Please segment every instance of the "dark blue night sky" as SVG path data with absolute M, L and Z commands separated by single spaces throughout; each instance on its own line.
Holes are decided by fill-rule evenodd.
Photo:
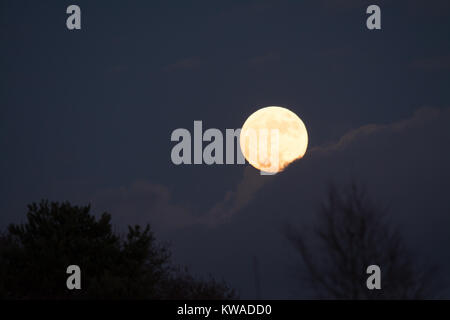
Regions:
M 174 259 L 200 274 L 208 273 L 227 280 L 245 298 L 253 298 L 255 294 L 252 266 L 253 256 L 260 261 L 262 298 L 293 298 L 308 295 L 293 284 L 291 272 L 295 255 L 281 232 L 283 223 L 290 222 L 307 227 L 328 182 L 345 183 L 357 177 L 376 199 L 389 204 L 392 218 L 404 232 L 412 251 L 448 270 L 450 266 L 450 199 L 450 40 L 450 4 L 447 0 L 424 1 L 375 1 L 382 9 L 382 30 L 370 31 L 366 28 L 366 7 L 373 2 L 350 0 L 270 1 L 0 1 L 0 71 L 0 229 L 25 218 L 26 204 L 44 198 L 92 205 L 95 212 L 109 211 L 118 229 L 133 223 L 152 223 L 159 239 L 171 242 Z M 306 157 L 274 177 L 262 177 L 249 165 L 175 166 L 171 161 L 171 132 L 178 127 L 193 130 L 193 120 L 202 120 L 204 128 L 240 128 L 247 117 L 258 108 L 272 105 L 285 106 L 304 120 L 310 139 Z M 82 30 L 67 31 L 65 9 L 74 2 L 82 9 Z

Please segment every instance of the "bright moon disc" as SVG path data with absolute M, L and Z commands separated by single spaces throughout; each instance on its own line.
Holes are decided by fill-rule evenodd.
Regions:
M 293 112 L 285 108 L 274 106 L 270 106 L 258 110 L 249 116 L 242 128 L 240 136 L 240 145 L 243 155 L 250 164 L 261 171 L 272 173 L 280 172 L 292 162 L 303 157 L 306 151 L 308 142 L 308 136 L 306 128 L 302 120 Z

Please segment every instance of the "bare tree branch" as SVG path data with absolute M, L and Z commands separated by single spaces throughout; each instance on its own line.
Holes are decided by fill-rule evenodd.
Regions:
M 439 287 L 436 282 L 436 268 L 420 266 L 407 249 L 399 231 L 386 218 L 387 210 L 373 203 L 368 197 L 366 191 L 354 183 L 340 191 L 332 184 L 328 192 L 326 201 L 321 204 L 317 213 L 318 223 L 310 237 L 290 226 L 285 228 L 285 234 L 287 238 L 300 255 L 307 271 L 309 281 L 319 297 L 334 299 L 411 299 L 432 298 L 438 291 Z M 367 275 L 366 268 L 373 263 L 381 267 L 382 273 L 382 290 L 369 290 L 366 286 Z

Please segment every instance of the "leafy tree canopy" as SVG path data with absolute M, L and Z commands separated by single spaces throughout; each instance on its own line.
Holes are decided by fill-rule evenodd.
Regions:
M 39 204 L 33 203 L 28 206 L 27 221 L 19 225 L 11 224 L 6 233 L 0 237 L 0 297 L 14 299 L 116 298 L 151 299 L 225 299 L 236 298 L 235 292 L 224 283 L 210 278 L 206 280 L 195 279 L 187 270 L 171 265 L 170 253 L 167 247 L 158 243 L 148 224 L 144 229 L 139 226 L 129 227 L 126 236 L 121 236 L 112 230 L 110 214 L 104 213 L 97 219 L 90 213 L 90 206 L 74 206 L 67 202 L 62 203 L 43 201 Z M 79 265 L 82 271 L 82 290 L 68 290 L 66 286 L 67 275 L 66 270 L 69 265 Z

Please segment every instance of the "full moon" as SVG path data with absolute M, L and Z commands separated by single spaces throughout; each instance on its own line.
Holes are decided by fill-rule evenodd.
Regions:
M 240 136 L 240 145 L 242 153 L 248 162 L 254 167 L 264 172 L 273 173 L 280 172 L 292 162 L 303 157 L 306 151 L 308 142 L 308 136 L 306 128 L 302 120 L 294 113 L 286 108 L 275 106 L 270 106 L 258 110 L 249 116 L 242 128 Z

